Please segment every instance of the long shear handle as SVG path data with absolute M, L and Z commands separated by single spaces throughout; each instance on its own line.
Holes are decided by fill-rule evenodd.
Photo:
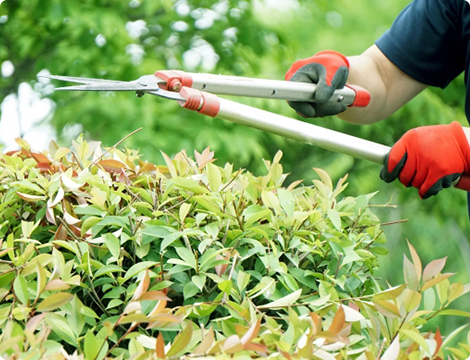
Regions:
M 371 161 L 383 165 L 386 157 L 391 148 L 384 145 L 325 128 L 242 104 L 218 97 L 215 95 L 185 87 L 179 92 L 186 101 L 180 103 L 182 107 L 213 117 L 217 117 L 237 123 L 249 126 L 263 131 L 273 133 L 291 139 L 320 147 L 329 150 L 350 155 L 354 157 Z M 456 188 L 470 192 L 470 174 L 465 173 L 453 184 Z

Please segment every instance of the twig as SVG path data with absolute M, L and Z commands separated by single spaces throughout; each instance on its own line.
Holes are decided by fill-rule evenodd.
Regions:
M 400 219 L 402 220 L 393 221 L 379 224 L 382 226 L 391 225 L 401 223 L 407 222 L 410 220 L 406 219 Z
M 94 161 L 89 165 L 88 164 L 87 168 L 92 166 L 96 164 L 99 161 L 108 153 L 113 149 L 114 149 L 120 144 L 128 138 L 138 132 L 142 130 L 142 127 L 135 130 L 129 134 L 127 135 L 106 151 Z
M 220 190 L 221 193 L 237 178 L 240 173 L 241 173 L 242 169 L 239 169 L 232 179 Z

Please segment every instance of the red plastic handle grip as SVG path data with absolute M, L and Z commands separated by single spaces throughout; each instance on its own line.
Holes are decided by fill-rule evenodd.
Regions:
M 460 178 L 458 182 L 454 187 L 456 188 L 470 192 L 470 174 L 466 173 L 460 177 Z
M 155 72 L 155 76 L 156 76 L 166 81 L 166 83 L 158 85 L 164 90 L 171 91 L 180 91 L 183 86 L 188 87 L 192 86 L 193 81 L 192 77 L 183 71 L 177 70 L 163 70 Z
M 183 106 L 182 107 L 192 111 L 196 111 L 200 113 L 211 117 L 215 117 L 218 115 L 220 108 L 220 100 L 216 95 L 194 89 L 187 87 L 181 87 L 180 95 L 187 100 L 179 105 Z
M 354 102 L 350 105 L 348 106 L 353 107 L 366 107 L 370 102 L 371 96 L 369 92 L 365 89 L 357 85 L 354 85 L 346 84 L 346 87 L 348 87 L 354 91 L 356 95 Z

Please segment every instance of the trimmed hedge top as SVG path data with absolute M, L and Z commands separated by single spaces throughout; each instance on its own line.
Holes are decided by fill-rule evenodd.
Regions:
M 467 313 L 444 309 L 454 300 L 470 289 L 459 283 L 450 285 L 447 274 L 441 274 L 445 260 L 436 260 L 422 271 L 419 258 L 411 246 L 412 262 L 405 257 L 405 284 L 382 290 L 373 275 L 379 263 L 377 256 L 388 252 L 381 246 L 385 241 L 380 222 L 367 205 L 373 194 L 337 199 L 346 186 L 344 177 L 335 187 L 324 170 L 316 169 L 320 179 L 307 186 L 298 180 L 285 187 L 280 151 L 271 161 L 265 161 L 267 174 L 259 177 L 228 164 L 223 167 L 214 165 L 213 153 L 206 149 L 193 160 L 183 151 L 171 159 L 163 153 L 166 166 L 157 166 L 141 161 L 137 151 L 111 148 L 104 152 L 98 143 L 88 143 L 80 136 L 71 149 L 58 147 L 53 141 L 48 152 L 33 153 L 24 140 L 18 139 L 21 151 L 0 155 L 0 328 L 0 354 L 17 358 L 64 358 L 72 354 L 87 359 L 101 359 L 109 357 L 140 359 L 188 356 L 227 356 L 336 359 L 350 357 L 368 359 L 391 359 L 395 356 L 441 357 L 445 346 L 439 333 L 420 334 L 420 327 L 435 316 Z M 468 348 L 450 350 L 464 353 Z

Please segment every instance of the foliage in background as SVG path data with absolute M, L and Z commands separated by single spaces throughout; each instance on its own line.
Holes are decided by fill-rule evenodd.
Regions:
M 165 167 L 141 161 L 136 150 L 110 148 L 104 153 L 98 143 L 88 143 L 80 137 L 70 149 L 51 144 L 48 152 L 34 153 L 24 140 L 18 139 L 22 151 L 0 155 L 0 355 L 34 359 L 63 358 L 73 354 L 86 359 L 102 359 L 107 356 L 123 359 L 174 358 L 187 354 L 191 356 L 242 356 L 299 359 L 335 359 L 339 358 L 382 359 L 442 359 L 446 350 L 460 358 L 468 356 L 469 346 L 450 347 L 452 340 L 465 326 L 443 338 L 438 329 L 423 329 L 433 317 L 449 315 L 470 316 L 467 312 L 447 308 L 454 300 L 470 291 L 470 287 L 459 282 L 450 284 L 450 273 L 442 273 L 446 259 L 433 261 L 423 269 L 416 251 L 410 244 L 411 261 L 404 257 L 405 284 L 393 286 L 379 283 L 375 276 L 380 259 L 388 251 L 381 245 L 386 241 L 379 219 L 371 212 L 370 195 L 343 197 L 346 177 L 335 186 L 326 172 L 316 168 L 321 180 L 313 180 L 313 186 L 297 181 L 286 187 L 280 151 L 272 161 L 264 161 L 267 171 L 264 176 L 255 176 L 228 163 L 221 167 L 214 164 L 214 153 L 207 149 L 195 155 L 195 161 L 180 151 L 173 160 L 163 153 Z
M 404 280 L 395 272 L 395 264 L 406 250 L 405 236 L 411 239 L 425 261 L 448 256 L 453 259 L 447 266 L 463 282 L 470 282 L 470 249 L 467 239 L 470 235 L 465 194 L 457 190 L 447 190 L 424 202 L 419 199 L 414 189 L 405 189 L 399 184 L 383 184 L 378 177 L 379 167 L 375 165 L 226 122 L 185 112 L 176 103 L 148 96 L 137 100 L 132 94 L 66 93 L 51 93 L 51 85 L 36 82 L 36 74 L 45 69 L 54 74 L 128 80 L 166 68 L 182 68 L 186 70 L 280 79 L 293 61 L 325 49 L 335 49 L 349 56 L 361 53 L 389 27 L 398 13 L 410 0 L 387 2 L 380 0 L 344 1 L 314 0 L 284 1 L 276 3 L 289 4 L 280 10 L 270 8 L 267 1 L 199 1 L 147 0 L 126 2 L 109 0 L 64 1 L 6 0 L 0 7 L 0 64 L 10 60 L 16 69 L 12 76 L 0 78 L 0 100 L 17 94 L 20 84 L 26 82 L 42 95 L 54 99 L 56 107 L 52 122 L 57 132 L 60 144 L 68 144 L 77 128 L 85 133 L 86 139 L 99 139 L 105 143 L 114 143 L 133 130 L 137 123 L 146 129 L 128 140 L 130 147 L 139 148 L 149 161 L 162 162 L 159 148 L 171 155 L 184 148 L 189 153 L 210 146 L 222 162 L 232 162 L 236 168 L 246 168 L 255 173 L 264 168 L 261 158 L 272 158 L 280 148 L 284 153 L 284 166 L 293 179 L 309 179 L 315 176 L 311 164 L 325 169 L 335 181 L 350 172 L 348 194 L 362 194 L 380 190 L 376 197 L 378 203 L 388 203 L 392 197 L 398 209 L 376 209 L 382 221 L 411 220 L 385 229 L 390 242 L 387 246 L 396 254 L 378 271 L 397 284 Z M 316 119 L 316 124 L 389 145 L 393 144 L 407 130 L 418 126 L 443 123 L 457 120 L 466 125 L 464 111 L 464 83 L 461 76 L 445 90 L 429 89 L 385 121 L 377 124 L 357 127 L 334 118 Z M 285 103 L 254 99 L 239 99 L 246 103 L 289 116 L 296 115 Z M 453 318 L 439 324 L 447 333 L 463 324 L 462 320 Z

